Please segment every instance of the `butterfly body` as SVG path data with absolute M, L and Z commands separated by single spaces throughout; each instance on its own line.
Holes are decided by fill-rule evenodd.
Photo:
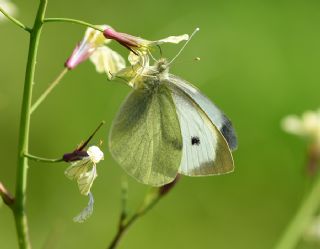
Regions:
M 117 162 L 125 169 L 127 173 L 143 183 L 154 186 L 161 186 L 174 180 L 178 173 L 191 176 L 200 176 L 221 174 L 232 172 L 234 167 L 231 152 L 237 145 L 235 134 L 230 121 L 210 100 L 199 92 L 194 86 L 180 78 L 169 73 L 169 64 L 166 59 L 160 59 L 156 64 L 145 69 L 141 74 L 136 77 L 132 85 L 134 89 L 122 105 L 112 127 L 109 144 L 111 153 Z

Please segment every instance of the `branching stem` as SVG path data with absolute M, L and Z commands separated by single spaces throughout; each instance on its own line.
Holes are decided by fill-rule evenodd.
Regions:
M 125 233 L 134 223 L 136 221 L 150 211 L 158 202 L 162 197 L 164 195 L 157 194 L 154 198 L 145 205 L 144 205 L 139 209 L 128 219 L 127 218 L 126 206 L 122 205 L 122 211 L 120 215 L 119 224 L 117 232 L 110 244 L 107 248 L 110 249 L 115 249 L 118 245 L 121 239 Z M 126 198 L 124 203 L 124 199 L 122 199 L 123 204 L 126 203 Z M 145 199 L 148 198 L 148 193 Z M 124 193 L 123 191 L 122 194 Z

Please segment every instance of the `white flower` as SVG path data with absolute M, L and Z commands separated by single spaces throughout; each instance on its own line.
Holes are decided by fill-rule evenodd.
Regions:
M 177 36 L 170 36 L 166 38 L 154 41 L 150 41 L 139 37 L 132 36 L 128 34 L 118 32 L 113 29 L 109 27 L 104 31 L 104 35 L 107 39 L 111 39 L 115 40 L 125 47 L 131 51 L 129 55 L 128 59 L 131 65 L 119 71 L 116 75 L 120 77 L 129 81 L 128 84 L 132 87 L 134 87 L 135 82 L 149 70 L 151 69 L 149 65 L 149 55 L 152 56 L 150 51 L 156 46 L 166 43 L 170 43 L 177 44 L 181 42 L 190 39 L 188 34 Z
M 142 38 L 133 36 L 125 33 L 121 33 L 116 31 L 110 27 L 109 27 L 105 29 L 103 33 L 106 38 L 115 40 L 133 52 L 137 54 L 143 53 L 147 53 L 152 47 L 166 43 L 172 43 L 177 44 L 181 42 L 181 41 L 188 40 L 190 35 L 186 34 L 178 36 L 170 36 L 166 38 L 158 40 L 152 41 L 147 40 Z
M 301 118 L 295 115 L 290 115 L 286 117 L 282 120 L 282 127 L 286 132 L 311 139 L 315 141 L 316 142 L 320 143 L 320 110 L 316 111 L 307 111 L 303 113 Z
M 102 73 L 106 73 L 109 79 L 118 71 L 125 67 L 125 61 L 121 55 L 107 47 L 108 46 L 104 46 L 112 41 L 110 39 L 106 39 L 101 31 L 90 28 L 88 28 L 85 33 L 85 35 L 81 42 L 77 45 L 72 54 L 68 59 L 65 64 L 68 69 L 74 69 L 77 65 L 86 60 L 90 58 L 91 62 L 95 65 L 97 72 Z M 111 27 L 105 25 L 98 26 L 102 29 L 106 29 Z
M 16 14 L 17 13 L 17 9 L 15 5 L 11 2 L 8 0 L 0 0 L 0 7 L 11 16 Z M 0 11 L 0 21 L 2 21 L 6 19 L 6 18 Z
M 97 176 L 96 168 L 96 164 L 102 160 L 103 160 L 104 155 L 100 148 L 96 146 L 92 146 L 88 148 L 87 152 L 88 156 L 83 158 L 83 159 L 76 161 L 71 164 L 71 166 L 66 169 L 65 174 L 69 179 L 77 181 L 80 192 L 83 195 L 88 195 L 92 186 L 93 182 Z
M 80 160 L 73 162 L 71 166 L 65 170 L 65 174 L 69 179 L 77 181 L 80 192 L 83 195 L 89 195 L 89 201 L 87 207 L 78 215 L 72 219 L 76 222 L 84 222 L 92 214 L 93 210 L 94 199 L 92 194 L 90 190 L 92 186 L 93 182 L 97 176 L 96 164 L 100 162 L 100 161 L 104 159 L 104 155 L 100 148 L 96 146 L 90 146 L 87 151 L 88 156 L 84 157 Z

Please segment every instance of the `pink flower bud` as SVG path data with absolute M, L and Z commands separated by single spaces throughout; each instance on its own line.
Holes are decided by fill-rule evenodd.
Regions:
M 65 63 L 65 67 L 66 67 L 70 70 L 74 69 L 77 65 L 84 61 L 88 59 L 94 50 L 90 45 L 91 44 L 86 44 L 82 42 L 79 44 L 78 44 L 70 56 Z
M 128 34 L 118 32 L 111 28 L 106 28 L 103 33 L 104 35 L 107 39 L 111 39 L 116 41 L 120 44 L 128 49 L 132 52 L 137 55 L 137 51 L 134 49 L 143 46 L 142 41 L 144 41 L 144 40 L 138 37 L 132 36 Z
M 86 31 L 84 36 L 80 43 L 76 46 L 71 55 L 67 60 L 65 63 L 65 67 L 66 67 L 70 70 L 74 69 L 75 67 L 81 63 L 89 58 L 98 48 L 103 46 L 107 43 L 111 41 L 110 40 L 106 40 L 104 36 L 101 31 L 90 28 L 89 27 Z M 108 29 L 110 27 L 106 25 L 100 25 L 100 28 L 104 29 Z

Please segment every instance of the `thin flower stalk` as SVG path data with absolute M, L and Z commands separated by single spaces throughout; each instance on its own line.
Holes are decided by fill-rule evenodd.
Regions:
M 42 103 L 52 91 L 61 81 L 68 71 L 67 67 L 66 69 L 65 67 L 60 74 L 58 76 L 48 87 L 35 102 L 31 107 L 30 113 L 32 114 Z

